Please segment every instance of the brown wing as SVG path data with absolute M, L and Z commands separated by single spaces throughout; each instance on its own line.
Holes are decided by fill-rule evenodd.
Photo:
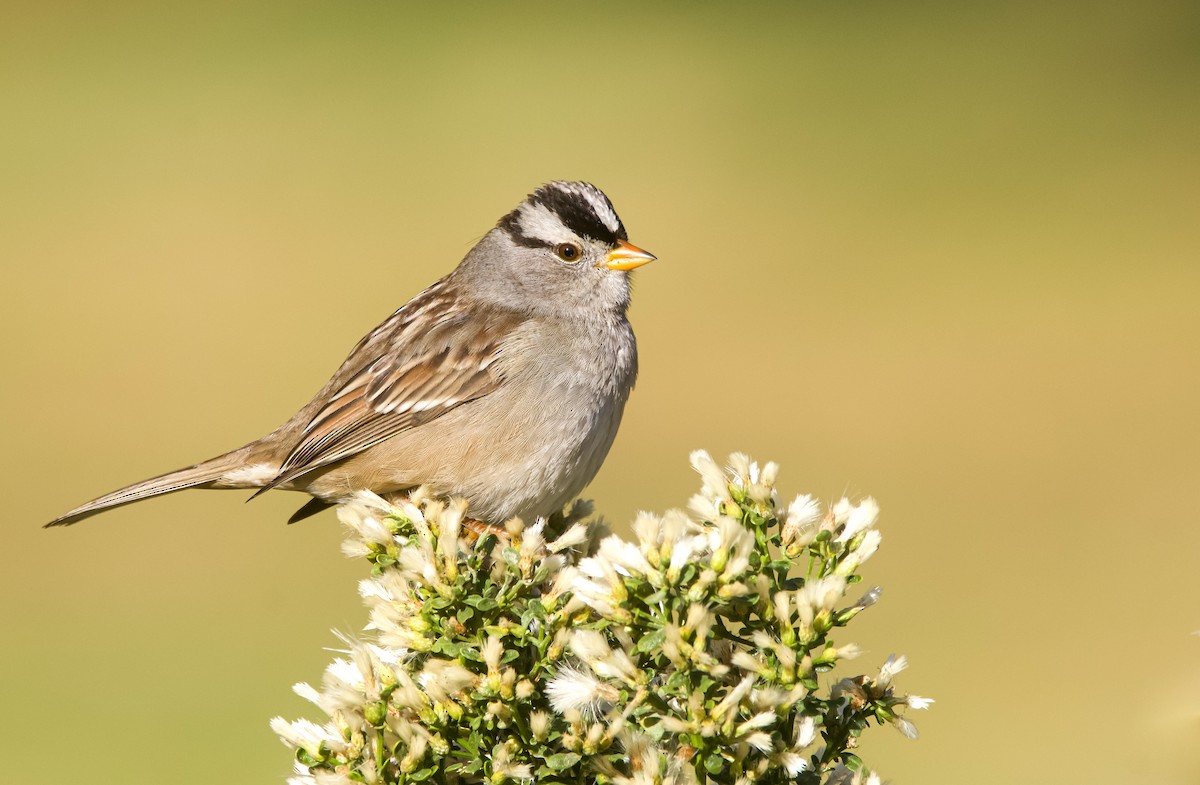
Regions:
M 302 432 L 299 441 L 282 464 L 279 474 L 264 491 L 316 469 L 358 453 L 408 429 L 435 419 L 460 405 L 497 390 L 502 380 L 492 367 L 504 338 L 525 319 L 518 314 L 497 311 L 469 314 L 457 308 L 455 297 L 443 280 L 403 307 L 359 344 L 348 359 L 361 367 L 333 392 Z

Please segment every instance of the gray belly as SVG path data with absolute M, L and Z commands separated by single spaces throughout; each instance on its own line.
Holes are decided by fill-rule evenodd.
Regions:
M 363 488 L 384 495 L 427 484 L 438 495 L 461 496 L 469 500 L 469 516 L 496 523 L 518 515 L 527 520 L 552 513 L 574 498 L 596 475 L 614 440 L 628 395 L 618 393 L 599 399 L 579 388 L 547 391 L 554 399 L 538 393 L 519 397 L 513 391 L 502 389 L 486 397 L 461 406 L 434 421 L 398 435 L 336 465 L 308 481 L 310 493 L 335 501 Z
M 596 475 L 615 437 L 637 369 L 636 345 L 627 321 L 622 318 L 583 329 L 575 323 L 558 328 L 544 323 L 538 329 L 517 333 L 506 344 L 495 366 L 506 380 L 496 391 L 456 408 L 441 417 L 393 437 L 303 480 L 309 492 L 328 500 L 339 500 L 360 489 L 387 495 L 427 484 L 436 494 L 466 497 L 470 516 L 496 524 L 516 515 L 528 520 L 557 511 L 579 493 Z M 574 347 L 570 355 L 563 355 L 563 345 Z

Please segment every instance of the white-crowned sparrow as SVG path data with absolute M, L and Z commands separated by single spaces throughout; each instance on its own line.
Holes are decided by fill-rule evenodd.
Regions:
M 517 515 L 529 520 L 559 509 L 590 483 L 610 448 L 637 373 L 636 341 L 626 315 L 630 294 L 629 271 L 656 258 L 627 242 L 626 231 L 607 197 L 591 183 L 555 181 L 539 188 L 484 236 L 454 271 L 418 295 L 361 340 L 331 379 L 308 404 L 272 433 L 226 454 L 104 495 L 52 521 L 48 526 L 69 525 L 105 509 L 188 488 L 277 488 L 307 492 L 313 497 L 290 520 L 300 520 L 362 489 L 390 496 L 425 484 L 438 494 L 466 497 L 472 517 L 495 524 Z

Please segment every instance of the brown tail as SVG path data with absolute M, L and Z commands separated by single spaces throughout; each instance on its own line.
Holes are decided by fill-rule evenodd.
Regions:
M 114 491 L 93 500 L 59 517 L 44 526 L 51 527 L 71 525 L 102 511 L 156 496 L 195 487 L 211 487 L 228 472 L 245 464 L 248 449 L 244 447 L 192 466 L 142 481 Z

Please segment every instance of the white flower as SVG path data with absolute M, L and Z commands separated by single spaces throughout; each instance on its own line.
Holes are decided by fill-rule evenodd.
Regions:
M 417 680 L 432 700 L 442 702 L 446 701 L 457 695 L 476 683 L 478 677 L 454 660 L 431 658 L 425 662 Z
M 640 513 L 633 525 L 633 543 L 582 522 L 579 504 L 566 517 L 575 522 L 548 543 L 546 520 L 504 522 L 509 541 L 484 553 L 460 538 L 462 523 L 470 513 L 462 501 L 443 501 L 421 488 L 392 506 L 374 494 L 358 494 L 338 511 L 349 529 L 343 552 L 380 562 L 358 590 L 370 614 L 371 643 L 352 640 L 326 670 L 319 688 L 298 683 L 293 690 L 329 715 L 328 724 L 274 718 L 272 727 L 287 746 L 337 754 L 317 767 L 298 766 L 291 785 L 348 785 L 350 775 L 371 785 L 381 781 L 378 741 L 391 766 L 408 773 L 446 758 L 454 742 L 446 728 L 484 721 L 507 727 L 504 743 L 478 749 L 487 775 L 480 785 L 510 785 L 531 780 L 550 750 L 579 751 L 586 777 L 623 785 L 696 785 L 696 761 L 674 752 L 679 734 L 728 737 L 727 758 L 740 766 L 735 785 L 808 774 L 815 754 L 824 757 L 817 716 L 804 716 L 809 692 L 800 678 L 860 653 L 856 645 L 816 644 L 815 630 L 842 624 L 878 598 L 877 588 L 846 609 L 848 579 L 881 545 L 876 501 L 840 499 L 825 516 L 812 495 L 799 495 L 784 507 L 775 488 L 779 466 L 735 453 L 724 470 L 703 450 L 689 456 L 702 484 L 689 512 Z M 761 545 L 739 508 L 778 519 L 785 559 L 798 559 L 822 530 L 835 538 L 836 575 L 807 578 L 799 590 L 777 591 L 778 561 L 760 569 Z M 926 710 L 934 701 L 918 696 L 894 697 L 890 682 L 908 663 L 893 655 L 874 678 L 843 679 L 812 690 L 818 702 L 831 695 L 845 712 L 882 700 L 893 709 Z M 460 622 L 461 579 L 469 560 L 484 560 L 486 574 L 473 577 L 504 589 L 495 619 Z M 733 640 L 712 634 L 732 598 L 751 595 L 757 612 L 732 625 Z M 440 652 L 446 644 L 478 647 L 476 673 Z M 509 648 L 545 655 L 523 673 L 502 662 Z M 879 785 L 879 778 L 841 768 L 829 779 L 845 785 Z M 660 650 L 667 669 L 657 673 L 644 664 L 635 642 Z M 522 704 L 542 694 L 546 711 L 523 711 L 524 722 L 513 725 Z M 702 677 L 712 690 L 688 690 L 676 670 Z M 916 736 L 913 722 L 898 716 L 891 722 L 902 734 Z M 537 562 L 545 579 L 537 587 L 527 584 Z
M 557 553 L 561 551 L 573 548 L 586 542 L 589 538 L 589 524 L 582 522 L 574 524 L 569 528 L 560 537 L 548 544 L 547 548 L 552 553 Z
M 342 542 L 341 547 L 342 553 L 348 558 L 355 559 L 367 557 L 372 551 L 370 547 L 364 542 L 356 539 L 349 539 Z
M 774 595 L 773 599 L 773 609 L 776 619 L 784 626 L 790 626 L 792 618 L 791 606 L 790 606 L 788 593 L 781 591 Z
M 597 768 L 607 776 L 610 776 L 616 785 L 681 785 L 673 775 L 674 769 L 669 767 L 665 778 L 660 773 L 663 762 L 663 754 L 657 742 L 647 734 L 625 729 L 618 736 L 618 740 L 626 753 L 631 775 L 627 776 L 619 772 L 601 756 L 597 761 Z
M 880 670 L 879 676 L 875 680 L 878 685 L 883 686 L 889 685 L 895 675 L 906 669 L 908 665 L 906 658 L 902 655 L 897 656 L 893 654 L 889 656 Z
M 406 577 L 413 580 L 417 580 L 428 586 L 438 586 L 441 582 L 438 570 L 438 566 L 432 545 L 427 539 L 422 538 L 418 543 L 412 543 L 400 551 L 397 558 L 397 565 Z
M 847 499 L 842 499 L 834 509 L 835 516 L 839 523 L 844 523 L 844 529 L 835 539 L 839 542 L 847 542 L 860 532 L 874 525 L 879 513 L 879 507 L 875 500 L 868 497 L 856 506 L 852 506 Z
M 555 711 L 562 715 L 572 710 L 591 716 L 596 716 L 602 704 L 613 702 L 618 696 L 617 691 L 597 678 L 594 674 L 573 666 L 566 666 L 559 669 L 557 674 L 546 687 L 546 693 Z
M 769 710 L 758 713 L 750 719 L 742 723 L 738 727 L 737 732 L 741 733 L 766 727 L 774 723 L 777 718 L 775 710 Z
M 707 496 L 703 494 L 697 494 L 690 497 L 687 508 L 697 520 L 704 521 L 713 521 L 721 512 L 723 505 L 723 499 Z
M 382 520 L 391 509 L 390 505 L 378 495 L 368 491 L 360 491 L 355 494 L 350 502 L 340 505 L 337 510 L 338 517 L 342 523 L 356 532 L 361 539 L 368 543 L 387 544 L 393 542 L 394 538 L 391 529 Z
M 776 483 L 779 469 L 779 465 L 775 462 L 771 461 L 764 465 L 759 480 L 759 482 L 765 486 L 774 487 Z
M 361 669 L 355 663 L 343 658 L 336 658 L 327 666 L 322 679 L 322 689 L 318 705 L 326 712 L 332 714 L 337 711 L 358 711 L 367 703 L 367 685 Z M 368 660 L 367 668 L 371 667 Z M 304 697 L 311 697 L 311 693 Z
M 793 743 L 793 749 L 800 750 L 805 748 L 811 744 L 816 738 L 816 731 L 814 718 L 811 716 L 804 716 L 797 724 L 794 732 Z
M 735 480 L 744 485 L 752 484 L 757 482 L 759 473 L 757 463 L 753 463 L 746 454 L 739 452 L 735 452 L 730 455 L 729 460 L 729 465 L 734 474 Z
M 785 548 L 790 546 L 794 549 L 806 547 L 811 543 L 817 532 L 816 523 L 820 515 L 820 505 L 812 495 L 800 495 L 795 498 L 789 506 L 781 528 L 781 534 L 782 542 Z
M 728 460 L 733 477 L 733 482 L 742 487 L 750 498 L 756 503 L 773 508 L 774 482 L 778 472 L 778 465 L 769 462 L 760 474 L 758 463 L 752 461 L 744 453 L 733 453 Z
M 860 564 L 869 559 L 877 550 L 881 542 L 882 534 L 878 529 L 870 529 L 865 535 L 855 554 Z
M 934 699 L 921 697 L 914 695 L 910 695 L 906 697 L 906 704 L 911 708 L 915 710 L 922 710 L 926 709 L 935 702 Z
M 630 614 L 620 607 L 626 598 L 624 586 L 612 563 L 607 559 L 590 557 L 580 561 L 577 568 L 567 568 L 555 583 L 556 590 L 564 584 L 578 599 L 595 610 L 599 615 L 612 619 L 624 619 Z
M 588 578 L 576 572 L 570 582 L 570 589 L 577 598 L 590 607 L 603 617 L 612 618 L 620 616 L 623 612 L 619 605 L 620 601 L 616 597 L 610 586 Z
M 712 499 L 724 499 L 728 494 L 728 483 L 723 472 L 707 452 L 703 450 L 696 450 L 691 453 L 689 457 L 692 468 L 699 473 L 702 479 L 702 494 Z
M 627 652 L 622 649 L 614 649 L 609 646 L 603 634 L 595 630 L 574 630 L 571 636 L 569 645 L 573 653 L 586 663 L 601 678 L 618 678 L 630 683 L 636 682 L 639 671 Z
M 377 579 L 365 579 L 360 581 L 358 585 L 360 596 L 365 600 L 372 602 L 376 600 L 389 601 L 393 600 L 394 596 L 389 589 L 383 582 Z
M 744 650 L 736 650 L 732 657 L 732 665 L 749 673 L 760 673 L 765 669 L 765 665 L 761 662 L 752 654 L 748 651 Z
M 795 777 L 802 773 L 807 767 L 807 760 L 802 756 L 790 750 L 785 750 L 771 758 L 774 762 L 783 767 L 790 777 Z
M 655 548 L 669 538 L 662 521 L 655 514 L 645 511 L 639 511 L 635 518 L 631 528 L 640 545 L 647 550 Z
M 803 587 L 795 592 L 795 601 L 802 620 L 808 625 L 818 612 L 832 610 L 844 595 L 847 587 L 846 577 L 835 575 L 808 580 Z
M 293 685 L 293 692 L 299 696 L 321 707 L 322 700 L 322 696 L 317 690 L 307 683 L 297 683 Z
M 442 510 L 438 521 L 439 537 L 439 543 L 443 546 L 445 554 L 456 554 L 461 530 L 461 525 L 466 513 L 467 503 L 465 499 L 456 499 Z
M 617 535 L 612 535 L 601 541 L 596 558 L 607 561 L 620 573 L 624 575 L 645 575 L 654 572 L 654 568 L 650 565 L 638 546 L 632 543 L 625 541 Z
M 545 519 L 539 518 L 537 522 L 532 526 L 526 527 L 522 533 L 519 552 L 521 557 L 531 559 L 539 555 L 545 543 L 543 532 L 545 527 Z
M 340 771 L 331 771 L 318 769 L 313 771 L 307 776 L 299 778 L 292 778 L 288 780 L 288 785 L 294 782 L 304 785 L 355 785 L 355 781 L 350 778 L 347 774 Z M 370 773 L 366 774 L 367 782 L 375 782 Z
M 329 727 L 318 725 L 308 720 L 302 719 L 290 722 L 281 717 L 277 716 L 270 721 L 270 726 L 286 745 L 299 749 L 303 749 L 315 754 L 323 743 L 332 749 L 340 749 L 344 747 L 344 743 Z
M 718 516 L 714 526 L 709 531 L 710 550 L 712 551 L 712 568 L 718 571 L 722 582 L 730 582 L 741 576 L 749 568 L 749 555 L 755 547 L 754 534 L 738 521 L 727 516 Z
M 694 732 L 695 728 L 695 723 L 672 715 L 665 715 L 660 718 L 660 725 L 668 732 L 678 734 Z
M 500 660 L 503 653 L 503 642 L 499 636 L 494 634 L 489 636 L 482 649 L 482 656 L 488 668 L 489 672 L 498 672 L 500 667 Z
M 849 553 L 837 567 L 835 572 L 840 575 L 850 575 L 857 571 L 861 564 L 869 559 L 877 551 L 883 534 L 877 529 L 870 529 L 863 534 L 861 542 L 856 549 Z
M 671 583 L 678 579 L 679 570 L 706 546 L 707 540 L 697 536 L 703 531 L 680 510 L 670 510 L 660 518 L 650 513 L 642 512 L 638 514 L 633 525 L 633 530 L 642 551 L 653 566 L 660 569 L 665 561 L 668 565 L 668 579 Z
M 495 746 L 492 751 L 491 760 L 493 772 L 492 783 L 500 783 L 505 779 L 523 780 L 532 779 L 532 770 L 530 764 L 517 764 L 513 761 L 511 751 L 507 744 L 502 743 Z
M 743 741 L 761 752 L 771 752 L 774 747 L 770 734 L 760 731 L 756 731 L 744 737 Z
M 747 676 L 725 696 L 723 700 L 714 707 L 710 713 L 713 718 L 718 720 L 724 717 L 728 713 L 738 707 L 742 700 L 749 692 L 753 686 L 755 680 L 753 676 Z
M 538 740 L 545 740 L 549 734 L 550 726 L 550 715 L 543 711 L 535 711 L 530 712 L 529 719 L 529 728 L 534 738 Z

